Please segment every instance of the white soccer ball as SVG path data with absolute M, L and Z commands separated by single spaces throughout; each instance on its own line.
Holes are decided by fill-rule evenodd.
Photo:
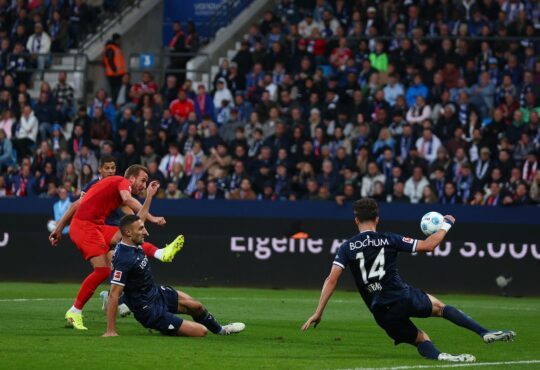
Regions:
M 420 225 L 423 233 L 428 236 L 433 234 L 438 231 L 441 227 L 443 223 L 444 219 L 443 215 L 437 212 L 428 212 L 422 217 Z
M 47 223 L 47 228 L 49 232 L 53 232 L 56 228 L 57 226 L 57 222 L 54 220 L 49 220 Z

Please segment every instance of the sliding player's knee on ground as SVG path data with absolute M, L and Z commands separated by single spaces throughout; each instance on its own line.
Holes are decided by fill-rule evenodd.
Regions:
M 431 295 L 427 295 L 432 303 L 432 316 L 442 317 L 445 304 L 435 297 Z
M 185 320 L 184 320 L 179 328 L 177 333 L 181 336 L 196 337 L 203 337 L 207 335 L 208 329 L 204 326 L 198 323 Z

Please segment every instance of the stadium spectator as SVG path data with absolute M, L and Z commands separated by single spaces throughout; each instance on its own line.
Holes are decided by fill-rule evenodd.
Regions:
M 423 192 L 425 187 L 430 185 L 428 181 L 424 175 L 422 166 L 417 166 L 413 168 L 412 176 L 405 182 L 404 193 L 409 199 L 411 203 L 419 203 L 422 198 Z
M 55 202 L 53 206 L 54 220 L 59 221 L 68 209 L 72 202 L 69 197 L 69 192 L 65 187 L 61 186 L 57 189 L 57 194 L 59 199 Z M 62 234 L 67 235 L 69 232 L 69 225 L 63 229 Z
M 105 46 L 104 59 L 103 61 L 105 70 L 105 74 L 109 83 L 110 92 L 113 101 L 116 101 L 122 82 L 122 78 L 127 72 L 125 60 L 120 47 L 121 37 L 119 34 L 115 33 L 110 40 L 108 40 Z M 79 13 L 82 8 L 75 3 L 81 3 L 81 0 L 76 0 L 72 9 L 76 17 L 79 18 Z M 74 23 L 69 23 L 71 27 L 79 28 L 78 22 Z M 74 42 L 77 42 L 79 36 L 77 35 Z M 71 18 L 71 22 L 73 22 L 73 15 Z
M 51 40 L 48 34 L 44 31 L 42 23 L 36 23 L 34 26 L 34 32 L 28 39 L 26 46 L 27 50 L 29 50 L 33 58 L 36 62 L 37 69 L 41 71 L 44 70 L 49 61 L 50 56 L 48 55 L 51 50 Z

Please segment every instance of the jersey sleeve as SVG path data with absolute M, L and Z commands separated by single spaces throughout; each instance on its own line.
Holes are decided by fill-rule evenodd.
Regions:
M 115 261 L 110 277 L 110 283 L 116 285 L 125 286 L 128 275 L 132 265 L 129 261 Z
M 419 240 L 408 237 L 405 237 L 397 234 L 389 233 L 387 235 L 391 245 L 397 250 L 403 252 L 411 253 L 415 253 L 418 241 Z
M 118 190 L 119 192 L 125 190 L 129 191 L 131 194 L 131 186 L 129 182 L 130 181 L 125 178 L 124 178 L 119 182 L 118 186 Z
M 340 246 L 333 262 L 333 264 L 338 266 L 342 268 L 344 270 L 347 265 L 348 261 L 347 246 L 346 242 Z

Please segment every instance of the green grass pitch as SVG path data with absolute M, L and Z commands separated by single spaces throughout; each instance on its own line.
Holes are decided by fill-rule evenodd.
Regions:
M 377 327 L 358 294 L 354 292 L 336 292 L 329 304 L 319 328 L 303 333 L 298 329 L 317 306 L 319 292 L 312 290 L 276 290 L 179 287 L 202 302 L 221 322 L 240 321 L 247 323 L 246 331 L 238 335 L 226 337 L 211 335 L 200 339 L 168 337 L 148 332 L 131 317 L 117 319 L 119 338 L 100 338 L 105 328 L 105 320 L 97 292 L 85 310 L 85 323 L 89 330 L 83 333 L 64 327 L 63 316 L 79 286 L 74 284 L 0 283 L 0 369 L 179 369 L 276 369 L 419 368 L 444 365 L 440 363 L 421 359 L 413 347 L 406 345 L 394 346 L 381 329 Z M 509 298 L 484 296 L 439 295 L 440 299 L 462 309 L 489 328 L 509 328 L 519 333 L 515 342 L 486 345 L 477 336 L 442 319 L 419 319 L 415 321 L 419 327 L 425 330 L 440 349 L 452 353 L 468 352 L 475 355 L 480 363 L 490 362 L 481 369 L 540 369 L 540 298 Z

